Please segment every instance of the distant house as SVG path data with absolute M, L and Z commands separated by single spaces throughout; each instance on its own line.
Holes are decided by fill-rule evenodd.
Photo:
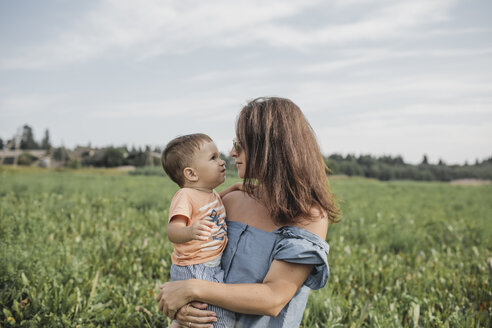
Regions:
M 70 156 L 76 158 L 80 159 L 84 157 L 91 157 L 95 155 L 96 151 L 96 149 L 89 147 L 78 146 L 71 152 Z
M 45 167 L 50 167 L 51 162 L 50 157 L 45 150 L 22 150 L 19 149 L 15 150 L 0 150 L 0 165 L 10 165 L 17 164 L 17 160 L 22 154 L 27 153 L 35 160 L 32 162 L 37 163 L 44 161 Z

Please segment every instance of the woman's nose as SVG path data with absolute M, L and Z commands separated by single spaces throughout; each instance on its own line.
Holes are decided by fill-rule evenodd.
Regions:
M 229 155 L 232 157 L 237 157 L 237 153 L 234 147 L 233 147 L 230 152 Z

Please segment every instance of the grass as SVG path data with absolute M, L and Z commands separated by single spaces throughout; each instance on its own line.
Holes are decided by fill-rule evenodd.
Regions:
M 165 235 L 169 202 L 177 187 L 166 177 L 123 174 L 113 170 L 74 170 L 52 171 L 36 169 L 7 169 L 0 167 L 0 327 L 48 327 L 160 327 L 170 322 L 157 311 L 155 300 L 157 286 L 169 278 L 171 245 L 167 241 Z M 385 182 L 354 178 L 342 179 L 332 178 L 331 185 L 341 204 L 344 215 L 341 222 L 330 226 L 327 239 L 331 247 L 329 258 L 331 273 L 327 287 L 311 293 L 301 327 L 488 327 L 492 325 L 492 223 L 492 185 L 476 186 L 457 186 L 441 183 Z M 238 180 L 229 179 L 226 186 Z

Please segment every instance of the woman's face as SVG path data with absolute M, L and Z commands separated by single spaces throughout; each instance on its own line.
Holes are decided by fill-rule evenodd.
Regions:
M 233 144 L 233 146 L 230 152 L 230 156 L 234 158 L 235 158 L 235 164 L 238 172 L 238 176 L 242 179 L 244 178 L 245 174 L 246 166 L 246 162 L 245 153 L 239 142 L 234 139 Z

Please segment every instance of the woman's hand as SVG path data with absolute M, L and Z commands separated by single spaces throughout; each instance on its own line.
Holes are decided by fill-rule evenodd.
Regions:
M 159 310 L 167 316 L 172 319 L 174 319 L 177 311 L 182 307 L 193 300 L 192 297 L 192 287 L 194 279 L 189 280 L 185 280 L 169 282 L 165 283 L 160 286 L 160 291 L 156 298 L 158 305 Z
M 196 302 L 192 302 L 184 306 L 177 311 L 176 315 L 176 319 L 179 324 L 183 327 L 204 328 L 213 328 L 212 322 L 217 322 L 216 313 L 212 311 L 206 311 L 207 305 L 208 304 Z

